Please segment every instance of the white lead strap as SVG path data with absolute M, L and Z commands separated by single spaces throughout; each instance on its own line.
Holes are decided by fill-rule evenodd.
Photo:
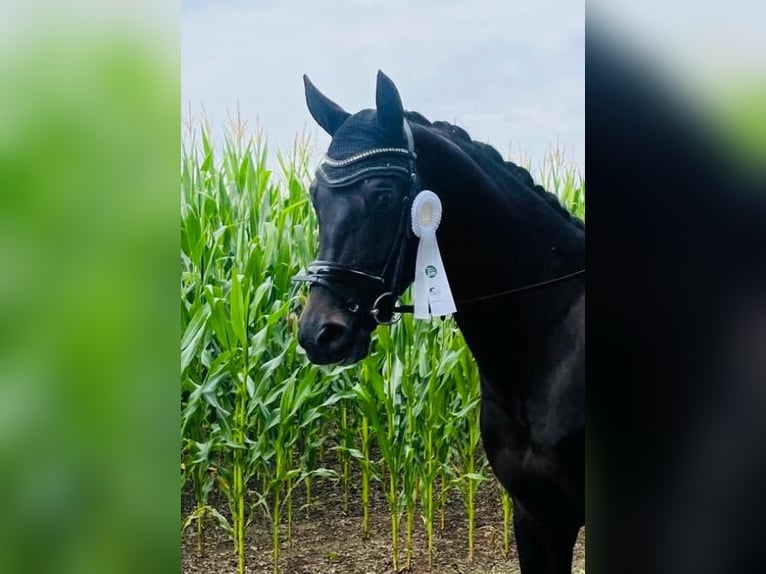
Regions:
M 432 316 L 444 316 L 456 312 L 456 308 L 438 246 L 436 236 L 442 213 L 442 206 L 439 198 L 433 191 L 423 190 L 415 198 L 412 205 L 412 230 L 419 239 L 416 260 L 414 287 L 414 319 L 428 319 Z

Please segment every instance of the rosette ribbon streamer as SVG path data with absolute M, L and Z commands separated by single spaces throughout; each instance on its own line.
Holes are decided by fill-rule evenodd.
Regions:
M 441 219 L 442 207 L 439 197 L 433 191 L 423 190 L 415 198 L 412 205 L 412 231 L 419 239 L 416 257 L 415 277 L 413 290 L 414 304 L 414 318 L 419 319 L 428 319 L 432 316 L 445 316 L 455 312 L 456 308 L 438 246 L 436 232 Z

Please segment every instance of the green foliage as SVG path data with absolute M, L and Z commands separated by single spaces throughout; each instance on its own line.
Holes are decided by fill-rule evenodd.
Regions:
M 469 553 L 473 547 L 474 500 L 478 484 L 492 476 L 480 451 L 477 368 L 452 320 L 416 322 L 409 315 L 393 327 L 376 329 L 371 355 L 354 367 L 320 368 L 310 365 L 297 343 L 297 320 L 307 293 L 290 282 L 311 260 L 317 246 L 317 225 L 306 191 L 310 159 L 308 144 L 297 140 L 292 153 L 277 155 L 277 171 L 270 168 L 266 142 L 260 134 L 247 138 L 242 125 L 229 125 L 222 148 L 215 147 L 205 126 L 191 126 L 182 157 L 181 186 L 181 381 L 183 485 L 192 491 L 197 509 L 187 517 L 184 527 L 196 524 L 200 552 L 206 517 L 223 526 L 233 539 L 241 573 L 245 570 L 245 533 L 247 526 L 262 527 L 256 516 L 262 515 L 271 528 L 275 572 L 279 567 L 279 552 L 285 523 L 289 542 L 296 488 L 302 487 L 309 512 L 312 476 L 342 481 L 347 505 L 352 464 L 357 466 L 361 475 L 362 535 L 369 533 L 370 482 L 382 481 L 391 518 L 392 560 L 399 567 L 399 530 L 404 517 L 407 566 L 413 554 L 413 531 L 419 510 L 427 534 L 429 557 L 433 554 L 434 526 L 439 503 L 443 508 L 446 492 L 455 487 L 465 502 L 469 527 Z M 557 163 L 546 184 L 584 216 L 583 186 L 574 172 Z M 210 506 L 210 495 L 214 490 L 228 500 L 228 513 Z

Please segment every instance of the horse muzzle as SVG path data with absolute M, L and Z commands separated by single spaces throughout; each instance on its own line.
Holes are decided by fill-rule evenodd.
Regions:
M 298 337 L 299 343 L 306 353 L 310 361 L 315 364 L 352 364 L 362 359 L 368 354 L 371 337 L 371 331 L 363 326 L 357 317 L 346 310 L 330 310 L 323 312 L 315 307 L 321 306 L 321 302 L 317 301 L 315 292 L 300 319 Z

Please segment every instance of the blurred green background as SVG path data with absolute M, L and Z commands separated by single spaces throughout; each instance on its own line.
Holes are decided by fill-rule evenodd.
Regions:
M 18 573 L 179 572 L 179 532 L 178 285 L 178 176 L 180 134 L 178 5 L 105 2 L 28 2 L 5 4 L 0 8 L 0 509 L 0 571 Z
M 178 353 L 180 320 L 178 303 L 180 112 L 179 3 L 175 2 L 26 1 L 0 3 L 0 516 L 0 572 L 122 573 L 179 572 L 180 564 Z M 761 88 L 732 98 L 721 123 L 732 135 L 730 149 L 743 145 L 760 159 L 766 146 Z

